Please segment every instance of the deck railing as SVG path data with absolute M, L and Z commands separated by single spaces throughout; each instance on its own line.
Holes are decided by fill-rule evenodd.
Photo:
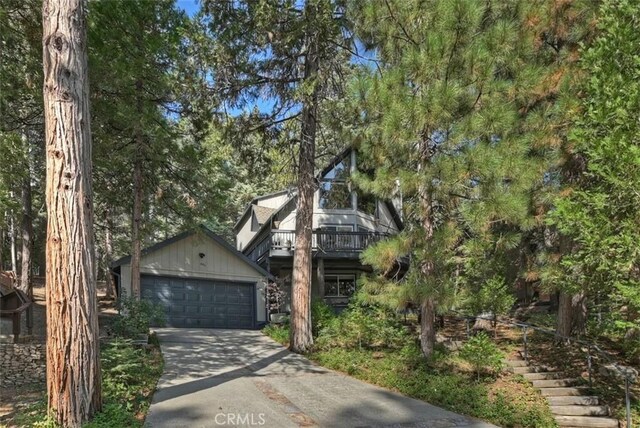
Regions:
M 312 250 L 325 253 L 336 252 L 344 253 L 360 252 L 370 245 L 389 235 L 376 232 L 366 232 L 314 230 L 312 237 Z M 277 229 L 271 231 L 259 240 L 252 250 L 248 253 L 248 257 L 254 261 L 260 260 L 263 256 L 272 250 L 285 251 L 293 251 L 295 248 L 295 231 L 289 230 L 281 230 Z

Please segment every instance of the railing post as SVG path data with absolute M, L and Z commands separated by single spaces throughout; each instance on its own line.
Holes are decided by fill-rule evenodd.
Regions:
M 465 318 L 466 330 L 466 334 L 468 340 L 470 337 L 470 323 L 468 318 Z
M 625 393 L 626 415 L 626 426 L 630 428 L 632 427 L 631 422 L 631 414 L 630 391 L 630 385 L 629 374 L 625 372 Z
M 524 358 L 527 363 L 528 363 L 528 349 L 527 330 L 527 326 L 523 327 L 523 332 L 524 352 Z
M 592 363 L 591 348 L 589 345 L 587 348 L 587 359 L 588 375 L 589 387 L 592 388 Z

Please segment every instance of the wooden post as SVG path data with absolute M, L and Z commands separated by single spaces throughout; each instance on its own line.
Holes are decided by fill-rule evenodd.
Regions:
M 322 258 L 318 258 L 317 261 L 317 272 L 318 284 L 319 292 L 318 290 L 319 296 L 322 300 L 323 299 L 325 295 L 325 276 L 324 259 Z

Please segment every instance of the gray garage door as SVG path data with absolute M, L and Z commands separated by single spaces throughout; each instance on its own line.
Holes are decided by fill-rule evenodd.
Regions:
M 255 291 L 254 284 L 248 283 L 156 276 L 142 275 L 141 284 L 142 297 L 165 306 L 167 326 L 174 327 L 231 328 L 254 328 L 255 300 Z

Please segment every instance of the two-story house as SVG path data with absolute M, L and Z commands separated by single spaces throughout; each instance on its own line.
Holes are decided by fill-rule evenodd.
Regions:
M 368 245 L 389 235 L 398 233 L 402 228 L 402 221 L 398 209 L 391 201 L 382 201 L 355 191 L 349 181 L 350 174 L 357 170 L 357 152 L 347 148 L 329 163 L 317 176 L 319 185 L 314 196 L 313 225 L 313 258 L 312 297 L 323 298 L 328 303 L 338 307 L 346 305 L 355 290 L 357 277 L 364 272 L 370 272 L 372 267 L 361 264 L 360 254 Z M 290 295 L 291 275 L 295 245 L 296 193 L 294 189 L 287 189 L 279 192 L 257 197 L 251 201 L 234 227 L 237 249 L 272 275 L 281 280 L 286 292 Z

